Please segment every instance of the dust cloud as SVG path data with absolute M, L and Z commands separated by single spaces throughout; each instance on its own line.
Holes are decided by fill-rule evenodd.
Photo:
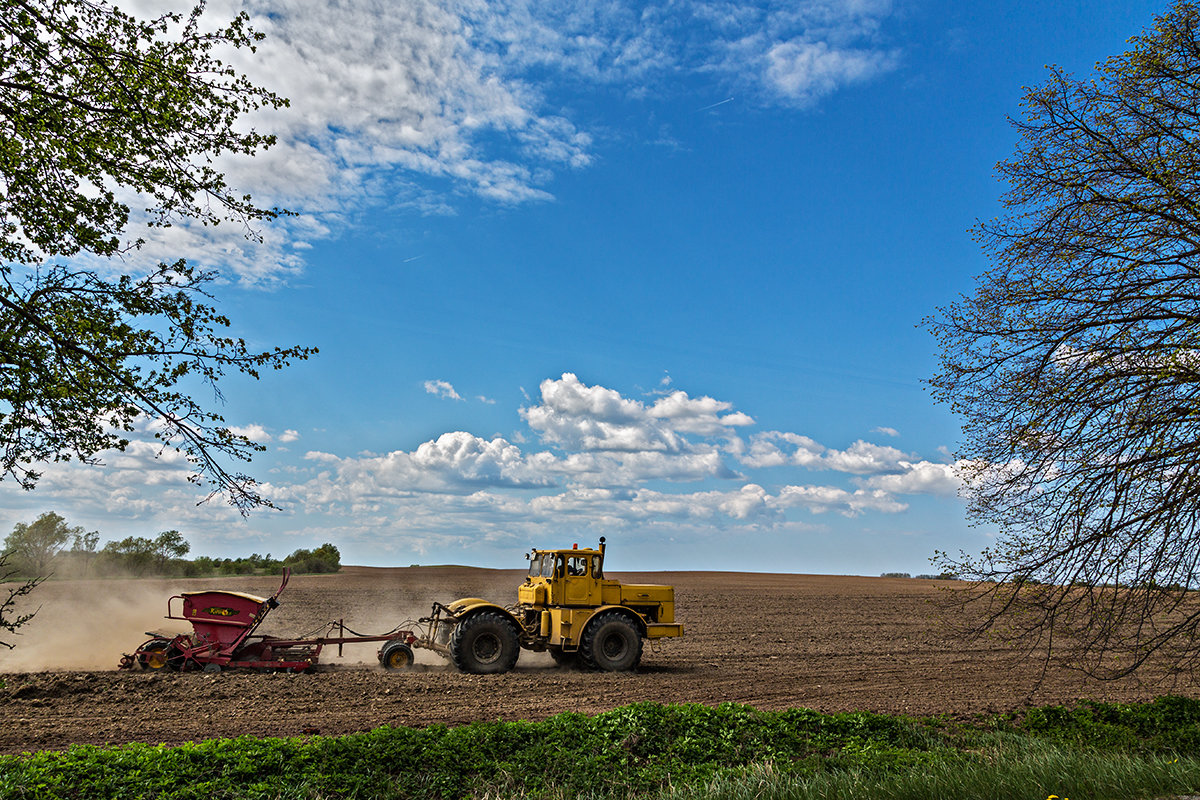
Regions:
M 95 580 L 89 581 L 51 581 L 36 588 L 19 610 L 22 614 L 36 609 L 36 615 L 14 635 L 7 638 L 15 649 L 0 648 L 0 672 L 22 672 L 115 669 L 122 655 L 133 651 L 149 638 L 146 631 L 182 632 L 191 628 L 185 622 L 165 619 L 168 598 L 181 590 L 166 581 Z
M 386 612 L 377 607 L 368 611 L 362 607 L 354 608 L 344 619 L 346 637 L 383 635 L 395 630 L 412 630 L 419 638 L 425 630 L 425 625 L 417 622 L 419 618 L 430 615 L 432 603 L 426 603 L 419 606 L 391 607 Z M 320 665 L 325 666 L 374 666 L 382 669 L 378 660 L 378 653 L 384 642 L 345 643 L 342 650 L 343 656 L 338 656 L 338 645 L 325 645 L 320 654 Z M 438 668 L 447 666 L 447 660 L 432 651 L 414 647 L 414 667 Z M 317 635 L 329 637 L 340 637 L 343 633 L 336 627 L 322 629 Z M 282 635 L 264 627 L 261 632 Z M 287 602 L 286 595 L 280 599 L 281 609 Z
M 345 623 L 348 628 L 365 635 L 385 634 L 393 629 L 412 630 L 419 638 L 427 630 L 426 625 L 416 620 L 430 615 L 432 602 L 416 606 L 394 606 L 385 613 L 379 609 L 367 614 L 359 607 L 354 619 L 346 618 Z M 327 645 L 322 651 L 319 662 L 323 665 L 364 665 L 380 667 L 377 654 L 382 642 L 344 645 L 344 658 L 337 657 L 337 645 Z M 540 653 L 522 649 L 515 669 L 562 669 L 547 652 Z M 452 669 L 448 659 L 431 650 L 415 647 L 414 652 L 414 667 L 421 669 Z M 329 636 L 339 636 L 335 629 Z M 353 635 L 348 629 L 346 635 Z
M 0 673 L 115 670 L 123 654 L 131 653 L 149 638 L 146 632 L 189 633 L 192 626 L 181 620 L 165 619 L 168 598 L 183 591 L 232 590 L 268 597 L 279 588 L 279 576 L 226 576 L 190 579 L 137 579 L 49 580 L 33 591 L 19 611 L 39 610 L 18 636 L 9 636 L 16 649 L 0 648 Z M 430 614 L 433 598 L 445 602 L 464 596 L 511 596 L 514 577 L 506 572 L 480 571 L 445 582 L 443 570 L 389 570 L 347 566 L 340 575 L 296 575 L 256 633 L 285 638 L 339 637 L 338 620 L 343 618 L 347 637 L 357 634 L 370 636 L 408 629 L 421 636 L 425 628 L 416 621 Z M 325 645 L 320 654 L 319 669 L 362 668 L 381 670 L 377 657 L 382 642 L 345 643 L 340 657 L 337 645 Z M 447 659 L 427 649 L 414 648 L 415 666 L 419 671 L 453 670 Z M 516 669 L 558 669 L 558 665 L 545 653 L 521 651 Z M 174 601 L 174 613 L 181 613 L 180 601 Z

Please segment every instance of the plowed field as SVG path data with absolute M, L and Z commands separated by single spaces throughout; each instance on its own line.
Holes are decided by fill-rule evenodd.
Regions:
M 435 655 L 420 651 L 413 671 L 387 674 L 376 664 L 376 644 L 347 647 L 343 658 L 327 647 L 318 672 L 304 675 L 116 672 L 116 661 L 146 638 L 142 632 L 176 625 L 163 619 L 167 597 L 181 590 L 220 588 L 270 595 L 278 583 L 270 578 L 213 578 L 188 581 L 60 581 L 43 584 L 34 595 L 43 607 L 12 652 L 0 650 L 0 752 L 62 748 L 74 743 L 175 742 L 241 735 L 339 734 L 381 726 L 543 718 L 564 711 L 593 713 L 637 701 L 717 703 L 731 701 L 768 709 L 806 707 L 828 712 L 854 710 L 962 716 L 1079 699 L 1135 700 L 1169 691 L 1195 695 L 1195 683 L 1089 682 L 1071 671 L 1051 669 L 1032 693 L 1042 665 L 956 639 L 939 620 L 932 603 L 940 584 L 934 581 L 809 575 L 680 572 L 614 575 L 628 581 L 674 584 L 686 636 L 647 648 L 639 671 L 626 674 L 597 674 L 556 667 L 546 654 L 523 653 L 514 672 L 496 677 L 458 674 Z M 521 572 L 432 567 L 380 569 L 350 567 L 333 576 L 295 577 L 261 632 L 284 636 L 306 634 L 341 616 L 353 630 L 375 634 L 428 612 L 432 601 L 475 595 L 510 603 Z

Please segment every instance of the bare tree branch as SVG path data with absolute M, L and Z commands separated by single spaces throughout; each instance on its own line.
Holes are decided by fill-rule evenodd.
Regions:
M 1029 90 L 1014 126 L 1020 137 L 1015 155 L 996 168 L 1008 185 L 1005 216 L 978 225 L 975 234 L 994 266 L 978 280 L 975 291 L 926 321 L 941 347 L 940 371 L 928 382 L 936 396 L 964 419 L 959 456 L 969 467 L 969 514 L 975 523 L 998 531 L 997 543 L 979 556 L 938 554 L 937 564 L 976 581 L 958 601 L 981 611 L 973 630 L 1036 649 L 1098 677 L 1130 675 L 1153 657 L 1187 670 L 1200 664 L 1200 578 L 1200 170 L 1200 10 L 1181 1 L 1132 42 L 1132 49 L 1103 63 L 1092 80 L 1077 80 L 1052 67 L 1047 83 Z
M 35 578 L 15 581 L 15 588 L 10 580 L 17 575 L 16 570 L 9 568 L 10 553 L 0 553 L 0 592 L 6 595 L 0 602 L 0 635 L 17 634 L 19 628 L 28 623 L 38 611 L 36 610 L 22 614 L 17 613 L 18 600 L 30 594 L 45 578 Z M 13 643 L 0 637 L 0 646 L 13 650 Z

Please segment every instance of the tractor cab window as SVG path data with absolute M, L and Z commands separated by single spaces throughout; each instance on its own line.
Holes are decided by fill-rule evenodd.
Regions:
M 602 561 L 601 556 L 595 554 L 592 558 L 592 576 L 597 579 L 603 579 L 602 568 Z
M 555 559 L 554 554 L 547 553 L 535 555 L 531 560 L 529 574 L 530 577 L 539 577 L 552 578 L 553 574 Z
M 585 576 L 587 573 L 587 556 L 570 556 L 567 561 L 567 576 Z

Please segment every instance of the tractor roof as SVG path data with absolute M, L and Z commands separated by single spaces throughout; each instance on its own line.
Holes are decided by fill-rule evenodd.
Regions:
M 549 553 L 571 555 L 600 555 L 601 551 L 597 549 L 587 548 L 539 549 L 534 549 L 534 552 L 541 553 Z

